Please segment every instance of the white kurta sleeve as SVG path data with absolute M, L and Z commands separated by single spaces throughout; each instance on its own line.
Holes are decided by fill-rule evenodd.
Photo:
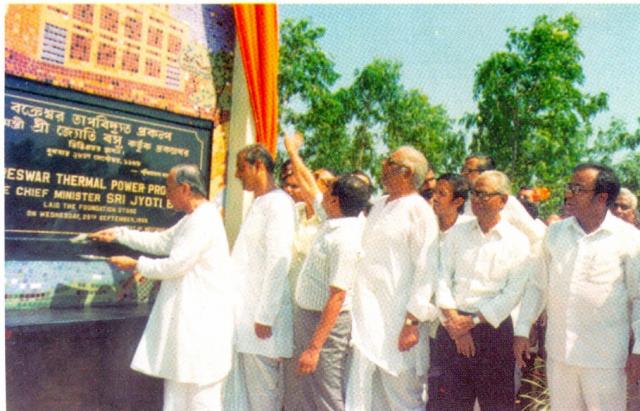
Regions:
M 550 255 L 546 247 L 549 235 L 547 231 L 547 235 L 543 241 L 541 248 L 534 256 L 531 260 L 531 269 L 529 277 L 525 286 L 524 295 L 521 302 L 520 310 L 514 332 L 514 336 L 528 337 L 532 326 L 542 312 L 546 304 L 548 281 L 548 269 L 550 261 Z
M 416 279 L 414 288 L 415 292 L 412 295 L 406 310 L 414 315 L 419 321 L 432 321 L 437 318 L 439 311 L 432 301 L 435 291 L 437 275 L 438 275 L 439 249 L 439 245 L 437 239 L 428 239 L 424 244 L 423 250 L 420 254 L 420 258 L 416 272 Z
M 116 238 L 119 243 L 133 249 L 144 253 L 156 255 L 169 255 L 171 244 L 171 240 L 175 232 L 176 228 L 182 222 L 180 221 L 173 226 L 165 230 L 156 232 L 150 232 L 131 230 L 125 227 L 118 227 L 116 230 Z
M 634 231 L 634 235 L 629 243 L 630 250 L 629 255 L 625 262 L 625 281 L 631 306 L 631 327 L 634 337 L 634 344 L 632 350 L 632 354 L 640 354 L 640 234 Z
M 137 269 L 140 274 L 148 278 L 158 280 L 180 277 L 191 271 L 201 257 L 207 247 L 211 247 L 211 242 L 209 239 L 214 235 L 218 235 L 212 231 L 216 228 L 207 220 L 205 212 L 188 216 L 178 224 L 181 224 L 180 230 L 176 230 L 171 246 L 168 257 L 154 259 L 142 256 L 138 260 Z
M 509 254 L 511 267 L 507 275 L 507 280 L 505 285 L 495 297 L 480 305 L 479 310 L 485 318 L 489 324 L 496 328 L 508 317 L 513 309 L 520 301 L 531 270 L 532 261 L 528 258 L 530 251 L 529 242 L 525 237 L 521 237 L 521 242 L 514 240 L 515 244 L 511 244 L 511 251 Z
M 255 322 L 263 325 L 272 326 L 285 298 L 285 289 L 288 285 L 288 272 L 292 256 L 295 218 L 293 207 L 281 201 L 270 204 L 270 205 L 267 211 L 265 233 L 264 243 L 265 251 L 265 259 L 263 263 L 264 276 L 259 301 L 257 301 L 257 308 Z
M 412 210 L 412 228 L 409 239 L 409 250 L 414 268 L 413 282 L 406 310 L 421 321 L 432 320 L 438 312 L 431 303 L 433 292 L 434 279 L 433 270 L 437 268 L 438 260 L 437 249 L 438 223 L 429 205 L 425 207 L 417 207 Z

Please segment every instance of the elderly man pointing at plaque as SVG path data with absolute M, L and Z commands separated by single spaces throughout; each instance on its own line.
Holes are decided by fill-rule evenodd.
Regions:
M 175 209 L 187 213 L 176 225 L 162 232 L 140 232 L 121 227 L 100 231 L 89 236 L 92 240 L 109 242 L 114 241 L 145 253 L 161 256 L 157 258 L 141 256 L 138 260 L 125 256 L 110 257 L 109 262 L 121 269 L 130 271 L 150 279 L 161 280 L 161 287 L 131 365 L 134 370 L 164 379 L 164 410 L 221 410 L 221 383 L 231 367 L 233 323 L 232 303 L 230 299 L 230 259 L 227 241 L 220 214 L 216 206 L 206 200 L 205 186 L 197 167 L 192 165 L 178 165 L 169 171 L 165 193 Z

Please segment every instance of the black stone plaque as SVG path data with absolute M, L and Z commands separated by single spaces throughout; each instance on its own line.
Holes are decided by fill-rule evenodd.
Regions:
M 205 177 L 209 176 L 212 123 L 205 121 L 84 94 L 7 76 L 5 86 L 5 191 L 5 232 L 7 258 L 68 258 L 68 254 L 76 255 L 76 251 L 89 252 L 86 248 L 69 250 L 69 239 L 81 233 L 91 232 L 103 228 L 122 225 L 141 230 L 155 230 L 172 226 L 179 217 L 165 198 L 165 179 L 170 168 L 181 163 L 197 164 Z

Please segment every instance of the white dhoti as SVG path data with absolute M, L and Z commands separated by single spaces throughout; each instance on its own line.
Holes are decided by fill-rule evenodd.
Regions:
M 418 376 L 415 367 L 405 371 L 396 376 L 389 374 L 365 357 L 356 347 L 353 351 L 353 358 L 347 386 L 346 405 L 346 411 L 412 411 L 423 411 L 426 404 L 423 397 L 423 393 L 425 388 L 424 379 Z
M 181 383 L 171 380 L 164 379 L 164 400 L 163 411 L 222 411 L 222 398 L 221 393 L 222 385 L 222 381 L 206 385 L 201 385 L 190 383 Z
M 547 374 L 551 404 L 551 409 L 555 411 L 579 411 L 584 410 L 594 411 L 598 410 L 619 411 L 626 411 L 626 393 L 627 387 L 624 369 L 618 368 L 592 368 L 572 366 L 547 358 Z

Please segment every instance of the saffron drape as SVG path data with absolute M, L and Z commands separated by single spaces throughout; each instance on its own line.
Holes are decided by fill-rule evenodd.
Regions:
M 277 9 L 275 4 L 233 4 L 236 27 L 236 31 L 245 73 L 255 125 L 257 142 L 262 144 L 275 156 L 276 150 L 278 123 L 278 91 L 277 87 L 278 67 L 278 36 Z

